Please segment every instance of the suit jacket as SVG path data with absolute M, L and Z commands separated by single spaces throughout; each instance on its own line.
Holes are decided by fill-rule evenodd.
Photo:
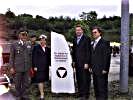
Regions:
M 91 55 L 91 59 L 92 71 L 96 74 L 102 74 L 103 69 L 104 70 L 108 72 L 109 72 L 110 65 L 111 53 L 110 48 L 110 44 L 107 40 L 106 42 L 102 37 L 97 44 L 94 50 L 93 48 L 93 44 L 91 48 L 92 52 Z
M 40 44 L 39 44 L 35 46 L 34 47 L 32 53 L 32 61 L 33 67 L 37 67 L 37 71 L 48 71 L 51 60 L 50 59 L 50 49 L 47 47 L 45 47 L 45 53 L 43 50 Z
M 84 35 L 83 35 L 80 40 L 78 44 L 77 43 L 77 38 L 76 36 L 73 40 L 73 46 L 72 50 L 73 48 L 72 52 L 73 62 L 77 63 L 76 64 L 76 67 L 83 67 L 84 64 L 90 64 L 91 58 L 91 43 L 90 38 Z
M 10 62 L 10 67 L 14 67 L 16 72 L 24 72 L 28 71 L 31 66 L 31 54 L 32 54 L 31 50 L 31 46 L 30 42 L 27 41 L 23 46 L 20 41 L 18 41 L 14 42 L 11 46 L 10 51 L 10 59 L 9 64 Z

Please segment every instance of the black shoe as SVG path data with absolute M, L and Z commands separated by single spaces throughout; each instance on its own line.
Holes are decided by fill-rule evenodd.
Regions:
M 40 98 L 39 100 L 46 100 L 44 98 Z
M 21 100 L 29 100 L 31 99 L 27 98 L 22 97 Z
M 79 100 L 88 100 L 88 97 L 83 97 L 85 96 L 81 97 L 80 96 Z
M 88 94 L 87 96 L 84 97 L 88 100 L 89 98 Z

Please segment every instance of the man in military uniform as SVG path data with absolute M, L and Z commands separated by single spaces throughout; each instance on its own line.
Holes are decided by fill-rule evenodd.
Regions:
M 28 35 L 26 31 L 21 31 L 23 32 L 19 32 L 18 41 L 14 42 L 11 46 L 10 53 L 10 71 L 13 75 L 14 73 L 16 78 L 15 80 L 16 96 L 18 98 L 25 100 L 29 100 L 28 97 L 28 93 L 27 89 L 29 86 L 29 70 L 31 66 L 31 43 L 28 41 L 27 40 Z

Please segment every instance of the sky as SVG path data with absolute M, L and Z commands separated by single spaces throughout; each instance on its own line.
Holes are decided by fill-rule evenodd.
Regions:
M 15 15 L 21 14 L 25 14 L 24 13 L 33 15 L 35 17 L 37 15 L 44 16 L 42 17 L 49 18 L 51 16 L 55 17 L 55 16 L 59 17 L 60 16 L 71 16 L 69 17 L 78 19 L 80 14 L 83 12 L 97 11 L 95 12 L 98 14 L 98 18 L 102 18 L 105 14 L 106 17 L 113 16 L 121 16 L 121 0 L 0 0 L 0 13 L 6 14 L 5 13 L 9 7 L 11 11 L 15 13 Z M 133 5 L 133 0 L 129 0 L 129 12 L 132 13 L 133 13 L 133 6 L 130 5 Z

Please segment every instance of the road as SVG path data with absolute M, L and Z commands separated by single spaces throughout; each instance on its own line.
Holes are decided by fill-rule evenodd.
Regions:
M 111 56 L 111 62 L 109 76 L 109 81 L 119 80 L 120 66 L 120 55 L 118 55 L 115 57 Z

